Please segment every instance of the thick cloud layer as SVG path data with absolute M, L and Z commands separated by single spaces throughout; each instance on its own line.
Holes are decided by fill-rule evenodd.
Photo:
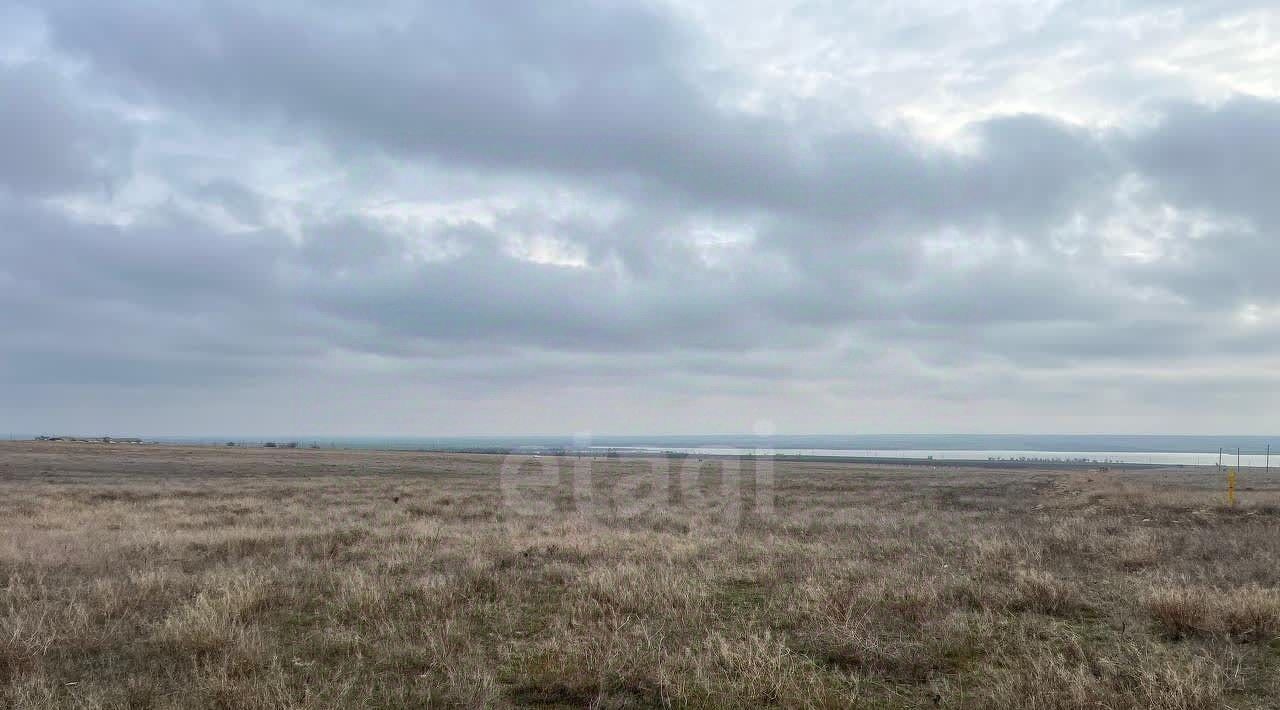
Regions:
M 1181 9 L 1072 2 L 973 5 L 959 17 L 811 2 L 785 12 L 774 3 L 401 3 L 51 2 L 0 6 L 13 36 L 0 67 L 0 315 L 0 425 L 13 431 L 398 433 L 748 430 L 762 418 L 784 431 L 1265 431 L 1280 394 L 1279 213 L 1270 192 L 1280 173 L 1280 87 L 1253 67 L 1280 17 L 1265 6 L 1226 2 Z M 1105 29 L 1123 19 L 1132 41 L 1121 43 Z M 1182 61 L 1196 46 L 1213 60 Z
M 78 102 L 64 79 L 49 67 L 38 62 L 23 62 L 0 66 L 0 126 L 0 187 L 29 196 L 41 196 L 70 190 L 108 187 L 125 172 L 130 141 L 128 126 L 110 113 Z

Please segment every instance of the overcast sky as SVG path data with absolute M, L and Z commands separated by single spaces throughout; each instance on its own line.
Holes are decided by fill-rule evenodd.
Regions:
M 760 421 L 781 432 L 1276 433 L 1280 425 L 1280 19 L 1274 0 L 867 2 L 859 0 L 471 0 L 459 2 L 0 0 L 0 432 L 92 434 L 419 434 L 752 432 Z

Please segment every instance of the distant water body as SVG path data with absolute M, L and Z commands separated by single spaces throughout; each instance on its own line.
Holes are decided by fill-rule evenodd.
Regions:
M 807 457 L 840 457 L 895 460 L 910 459 L 942 461 L 1023 461 L 1053 463 L 1144 464 L 1190 466 L 1206 466 L 1218 463 L 1218 453 L 1073 451 L 965 450 L 935 450 L 913 449 L 908 450 L 856 449 L 774 449 L 767 452 L 778 455 Z M 760 451 L 717 447 L 643 448 L 608 449 L 633 453 L 675 453 L 710 456 L 753 454 Z M 1263 467 L 1266 461 L 1266 454 L 1241 454 L 1239 466 L 1248 467 Z M 1235 466 L 1237 458 L 1234 452 L 1229 456 L 1223 455 L 1223 464 Z
M 780 455 L 937 460 L 1001 460 L 1086 461 L 1102 463 L 1144 463 L 1170 465 L 1216 465 L 1220 448 L 1224 451 L 1223 462 L 1235 466 L 1237 449 L 1241 450 L 1240 464 L 1247 467 L 1264 466 L 1267 446 L 1271 445 L 1280 466 L 1280 436 L 1076 435 L 780 435 L 578 436 L 394 437 L 286 437 L 251 439 L 240 437 L 167 437 L 155 439 L 160 442 L 259 445 L 267 441 L 295 442 L 304 447 L 404 450 L 547 452 L 569 451 L 653 453 L 669 452 L 696 455 L 726 455 L 772 453 Z

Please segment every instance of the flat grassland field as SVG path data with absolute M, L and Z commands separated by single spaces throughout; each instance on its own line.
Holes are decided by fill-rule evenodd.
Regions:
M 1280 698 L 1280 476 L 1245 471 L 1236 507 L 1225 506 L 1222 477 L 1213 470 L 1002 470 L 777 462 L 769 478 L 749 460 L 734 469 L 721 460 L 555 459 L 506 460 L 502 456 L 6 442 L 0 444 L 0 707 L 12 708 L 625 707 L 1148 708 L 1275 708 Z

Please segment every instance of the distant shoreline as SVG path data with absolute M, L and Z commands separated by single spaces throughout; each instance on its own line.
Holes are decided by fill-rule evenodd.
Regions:
M 297 442 L 273 442 L 253 443 L 235 442 L 234 446 L 205 442 L 186 442 L 147 440 L 131 437 L 53 437 L 42 439 L 11 439 L 0 443 L 19 443 L 73 446 L 135 446 L 151 448 L 181 448 L 220 449 L 300 454 L 309 452 L 386 453 L 451 455 L 514 456 L 557 458 L 627 459 L 712 460 L 769 458 L 776 462 L 844 464 L 931 468 L 962 468 L 1012 470 L 1100 470 L 1212 469 L 1213 464 L 1188 464 L 1036 459 L 957 459 L 916 457 L 813 455 L 779 453 L 760 455 L 751 450 L 745 450 L 740 454 L 716 453 L 692 453 L 668 451 L 536 451 L 497 447 L 453 448 L 418 448 L 389 446 L 385 448 L 308 444 Z

